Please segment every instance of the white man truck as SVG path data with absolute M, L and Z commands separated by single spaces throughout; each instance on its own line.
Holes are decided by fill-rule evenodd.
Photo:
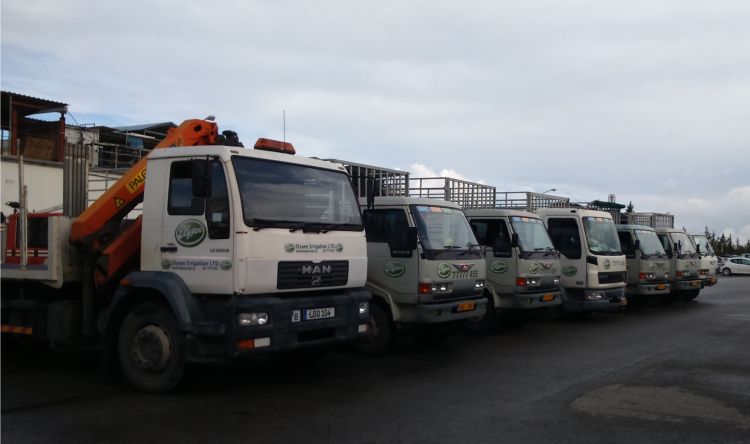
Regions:
M 700 256 L 692 239 L 684 230 L 675 228 L 656 228 L 656 232 L 669 259 L 670 269 L 671 293 L 674 297 L 689 300 L 695 299 L 699 295 L 702 284 L 698 271 L 700 266 Z
M 627 278 L 626 295 L 628 299 L 628 308 L 635 309 L 641 307 L 650 301 L 659 297 L 669 295 L 671 289 L 669 271 L 669 262 L 665 251 L 654 229 L 648 226 L 638 225 L 620 224 L 616 226 L 622 250 L 625 255 L 627 263 Z
M 589 313 L 597 311 L 610 311 L 620 309 L 628 303 L 625 295 L 626 277 L 626 261 L 621 249 L 614 222 L 610 213 L 580 208 L 537 208 L 536 212 L 546 224 L 552 242 L 561 255 L 561 284 L 563 288 L 563 308 L 565 312 Z
M 412 196 L 435 197 L 453 201 L 462 206 L 485 257 L 487 273 L 487 283 L 485 292 L 488 302 L 487 315 L 480 321 L 471 323 L 472 329 L 482 331 L 490 330 L 498 324 L 512 324 L 520 320 L 531 310 L 559 306 L 562 302 L 560 283 L 560 260 L 541 219 L 533 213 L 521 210 L 528 207 L 528 201 L 509 201 L 509 193 L 505 193 L 498 199 L 495 187 L 448 177 L 410 178 Z M 542 199 L 549 200 L 551 196 L 541 195 Z
M 370 293 L 364 289 L 367 268 L 366 241 L 359 208 L 344 168 L 327 162 L 295 156 L 292 145 L 260 138 L 255 150 L 223 145 L 214 122 L 192 120 L 171 131 L 163 142 L 79 216 L 47 215 L 28 227 L 39 226 L 35 235 L 16 228 L 26 224 L 10 223 L 21 240 L 11 239 L 2 272 L 2 332 L 32 336 L 53 344 L 71 345 L 101 339 L 106 357 L 119 366 L 130 384 L 144 391 L 165 392 L 176 388 L 189 362 L 222 360 L 262 352 L 278 352 L 358 338 L 367 331 Z M 119 221 L 142 199 L 142 217 L 125 224 Z
M 361 199 L 367 238 L 368 267 L 366 288 L 373 294 L 370 309 L 370 332 L 359 344 L 360 351 L 371 354 L 384 353 L 392 340 L 395 329 L 411 328 L 418 337 L 426 341 L 432 341 L 445 337 L 445 326 L 484 316 L 486 308 L 486 299 L 483 295 L 485 283 L 485 263 L 475 237 L 463 212 L 457 204 L 443 200 L 410 196 L 408 176 L 406 172 L 339 160 L 330 160 L 344 165 L 350 174 L 355 191 Z
M 691 236 L 696 245 L 700 257 L 699 278 L 701 279 L 703 287 L 708 286 L 714 286 L 717 282 L 717 275 L 716 271 L 718 263 L 718 258 L 710 243 L 704 234 L 692 234 Z

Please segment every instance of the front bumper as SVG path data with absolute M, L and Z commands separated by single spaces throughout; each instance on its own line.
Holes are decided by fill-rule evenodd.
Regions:
M 702 278 L 702 283 L 704 287 L 707 286 L 712 286 L 716 284 L 717 282 L 717 277 L 715 276 L 710 276 L 706 278 Z
M 671 284 L 666 282 L 662 283 L 657 283 L 639 284 L 632 286 L 628 286 L 628 293 L 636 295 L 645 296 L 652 296 L 662 295 L 670 293 L 671 289 Z
M 686 280 L 676 281 L 672 284 L 672 288 L 674 292 L 679 292 L 700 289 L 702 286 L 702 281 L 699 279 L 692 279 L 690 280 Z
M 487 308 L 487 299 L 482 296 L 477 296 L 452 301 L 423 303 L 418 303 L 415 308 L 416 323 L 444 323 L 469 319 L 484 316 Z M 467 306 L 461 304 L 473 304 L 474 310 L 460 311 Z
M 562 303 L 562 291 L 558 289 L 545 291 L 522 293 L 523 292 L 515 292 L 511 295 L 512 309 L 533 309 L 559 305 Z
M 233 296 L 226 306 L 224 320 L 226 327 L 226 336 L 225 347 L 227 356 L 232 357 L 260 351 L 281 351 L 316 345 L 355 340 L 366 331 L 369 320 L 369 310 L 363 315 L 359 314 L 360 303 L 370 302 L 371 294 L 365 290 L 350 290 L 339 293 L 286 298 L 271 296 L 267 297 Z M 236 320 L 239 313 L 267 313 L 271 321 L 266 325 L 240 326 Z M 306 320 L 300 315 L 306 310 L 316 308 L 335 308 L 335 318 Z M 247 349 L 248 340 L 253 340 L 253 347 Z M 244 347 L 240 349 L 239 343 L 245 343 Z
M 623 288 L 595 290 L 565 289 L 563 295 L 563 310 L 572 312 L 595 311 L 616 311 L 621 309 L 627 304 L 627 300 L 624 287 Z M 597 299 L 591 299 L 586 297 L 593 294 L 599 294 L 601 297 Z

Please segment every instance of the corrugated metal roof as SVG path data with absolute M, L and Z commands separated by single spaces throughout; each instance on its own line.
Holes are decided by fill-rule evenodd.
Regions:
M 20 101 L 24 103 L 36 107 L 42 108 L 63 107 L 69 105 L 66 103 L 30 96 L 13 92 L 5 91 L 1 91 L 2 99 L 3 103 L 8 100 L 12 97 L 14 101 Z

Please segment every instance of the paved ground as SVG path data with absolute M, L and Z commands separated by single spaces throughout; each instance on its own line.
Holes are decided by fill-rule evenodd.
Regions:
M 598 315 L 586 321 L 566 322 L 537 321 L 517 330 L 485 336 L 458 335 L 442 346 L 426 349 L 404 339 L 386 358 L 365 358 L 344 350 L 333 352 L 313 370 L 281 370 L 264 359 L 226 367 L 199 368 L 181 394 L 165 396 L 144 395 L 107 380 L 99 372 L 96 352 L 31 353 L 5 341 L 2 353 L 2 443 L 173 442 L 349 442 L 368 443 L 391 442 L 576 442 L 669 443 L 750 442 L 750 277 L 726 277 L 692 303 L 647 308 L 635 313 Z

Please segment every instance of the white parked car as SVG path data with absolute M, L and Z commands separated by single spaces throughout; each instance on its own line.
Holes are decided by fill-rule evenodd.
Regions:
M 728 276 L 732 274 L 750 274 L 750 258 L 740 257 L 733 257 L 725 260 L 721 267 L 721 271 L 723 275 Z

